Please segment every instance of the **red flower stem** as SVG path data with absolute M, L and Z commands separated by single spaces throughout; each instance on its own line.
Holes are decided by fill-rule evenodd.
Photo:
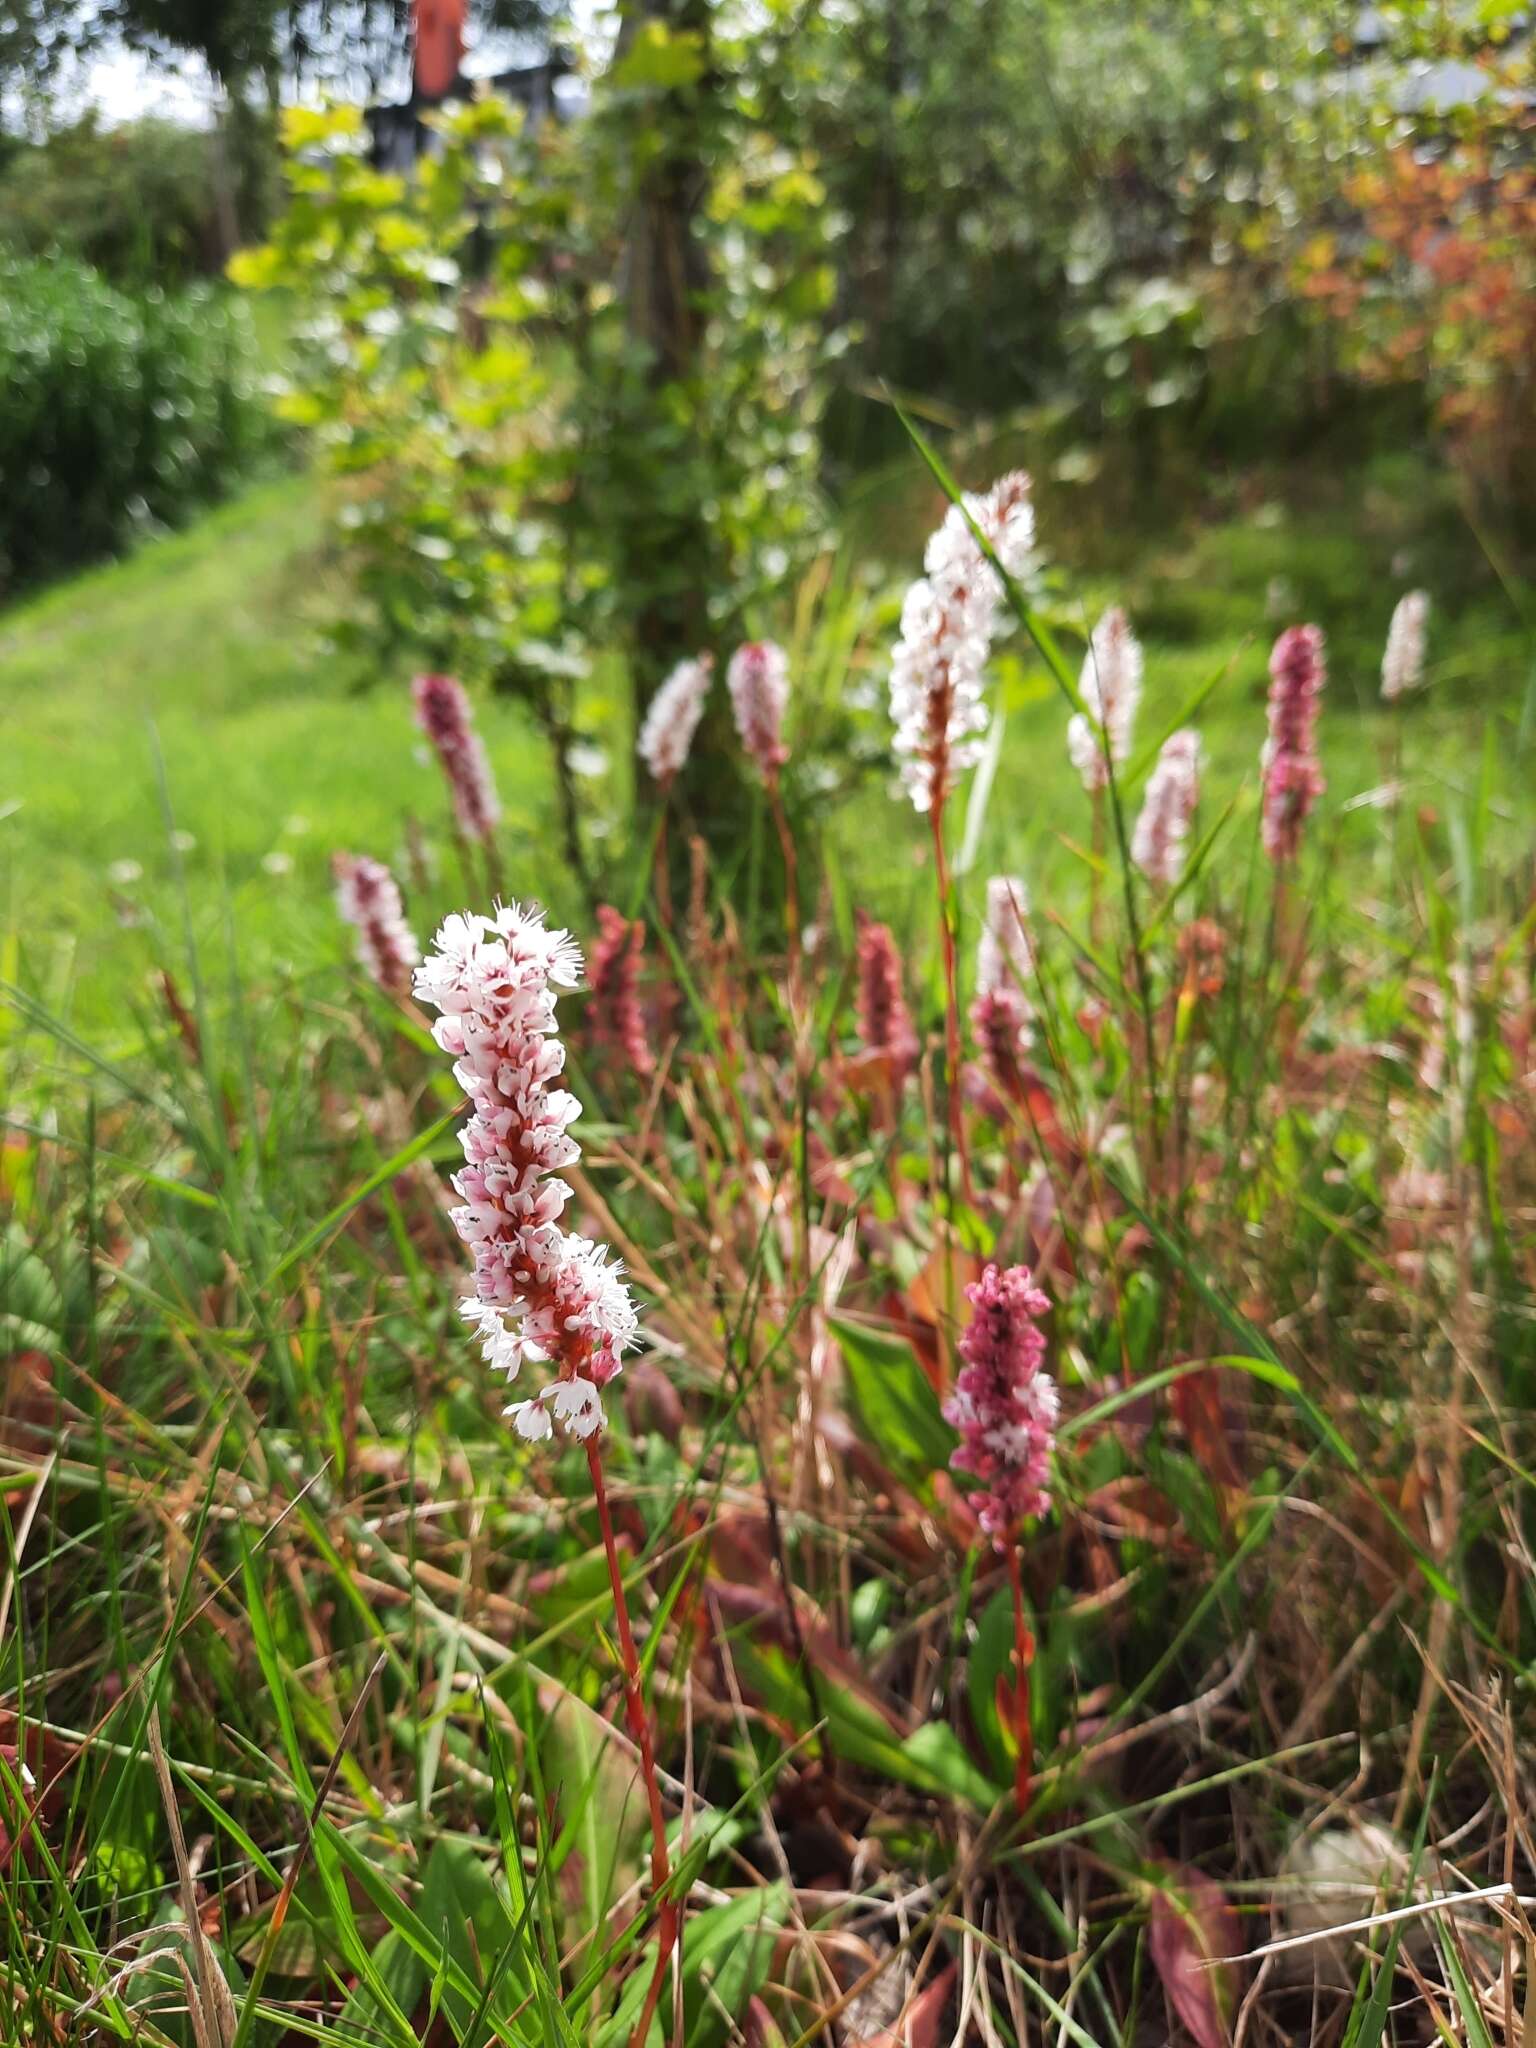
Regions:
M 673 918 L 668 861 L 668 822 L 673 778 L 668 778 L 661 791 L 658 820 L 653 859 L 653 882 L 660 920 L 669 930 L 673 930 Z
M 658 2004 L 679 1927 L 679 1904 L 666 1895 L 671 1873 L 666 1840 L 666 1828 L 649 1719 L 645 1708 L 640 1667 L 633 1635 L 601 1461 L 600 1439 L 596 1433 L 587 1440 L 586 1450 L 612 1591 L 624 1674 L 626 1712 L 630 1733 L 639 1751 L 650 1816 L 652 1839 L 651 1862 L 652 1893 L 657 1903 L 658 1956 L 645 2004 L 631 2041 L 631 2048 L 643 2048 Z
M 1015 1687 L 1014 1730 L 1018 1748 L 1015 1770 L 1015 1803 L 1021 1818 L 1028 1808 L 1032 1776 L 1032 1734 L 1030 1720 L 1030 1672 L 1035 1650 L 1034 1640 L 1026 1623 L 1018 1543 L 1010 1542 L 1005 1553 L 1013 1601 L 1016 1682 Z
M 943 836 L 943 802 L 935 802 L 929 813 L 935 851 L 936 879 L 939 899 L 946 1005 L 946 1090 L 953 1149 L 957 1158 L 964 1196 L 968 1203 L 974 1201 L 974 1190 L 966 1141 L 960 1089 L 961 1043 L 959 1014 L 953 896 Z
M 784 805 L 778 773 L 773 771 L 768 778 L 768 797 L 781 851 L 785 877 L 785 902 L 792 1008 L 798 1013 L 801 982 L 801 921 L 799 899 L 797 852 Z

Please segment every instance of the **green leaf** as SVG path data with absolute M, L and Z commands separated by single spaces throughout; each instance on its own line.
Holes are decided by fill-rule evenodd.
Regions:
M 925 1486 L 934 1471 L 946 1465 L 959 1439 L 943 1417 L 938 1399 L 910 1344 L 836 1317 L 830 1324 L 841 1346 L 849 1384 L 863 1430 L 894 1472 Z
M 267 1277 L 265 1285 L 269 1288 L 285 1272 L 333 1233 L 365 1199 L 428 1151 L 458 1118 L 462 1105 L 456 1103 L 454 1108 L 414 1138 L 367 1176 L 365 1180 L 307 1232 L 300 1242 L 280 1259 Z
M 930 1794 L 939 1793 L 961 1798 L 982 1812 L 991 1810 L 999 1790 L 971 1761 L 953 1730 L 943 1723 L 928 1723 L 904 1737 L 877 1706 L 819 1669 L 816 1692 L 825 1720 L 825 1740 L 840 1757 L 891 1780 Z M 806 1691 L 802 1680 L 781 1648 L 764 1649 L 743 1633 L 733 1640 L 733 1653 L 740 1678 L 791 1726 L 802 1727 L 806 1719 Z
M 1012 1600 L 1009 1590 L 1004 1586 L 990 1599 L 981 1615 L 967 1665 L 966 1694 L 972 1722 L 1001 1783 L 1011 1779 L 1014 1763 L 1011 1745 L 998 1715 L 996 1701 L 997 1680 L 1006 1674 L 1011 1678 L 1015 1642 Z
M 647 1827 L 646 1797 L 635 1761 L 613 1741 L 610 1727 L 579 1699 L 567 1693 L 558 1701 L 543 1728 L 540 1743 L 545 1778 L 560 1817 L 562 1832 L 550 1859 L 551 1875 L 559 1879 L 568 1938 L 602 1934 L 615 1899 L 626 1890 L 635 1873 Z
M 316 1858 L 324 1847 L 354 1880 L 404 1942 L 459 2000 L 458 2010 L 467 2015 L 479 2004 L 480 1988 L 473 1973 L 460 1962 L 453 1940 L 444 1941 L 441 1930 L 425 1914 L 430 1902 L 423 1891 L 423 1914 L 419 1915 L 395 1893 L 374 1857 L 366 1854 L 323 1815 L 316 1830 Z M 378 1991 L 387 1995 L 371 1956 L 367 1957 L 368 1973 Z M 507 1917 L 497 1901 L 502 1940 L 508 1931 Z M 457 1929 L 462 1942 L 468 1939 L 462 1918 Z M 506 2038 L 505 2024 L 496 2022 L 497 2037 Z M 445 1880 L 439 1879 L 440 1894 Z
M 982 1811 L 990 1810 L 999 1796 L 999 1788 L 971 1761 L 954 1729 L 946 1722 L 933 1721 L 922 1724 L 900 1746 L 915 1783 L 927 1779 L 929 1789 L 937 1789 L 963 1800 Z
M 662 21 L 647 21 L 634 36 L 629 48 L 609 72 L 609 83 L 621 90 L 659 92 L 682 90 L 697 83 L 706 69 L 707 60 L 702 37 L 696 30 L 675 31 Z
M 446 1981 L 446 1963 L 453 1962 L 470 1982 L 480 1986 L 513 1932 L 504 1903 L 475 1847 L 465 1839 L 444 1835 L 435 1842 L 425 1865 L 420 1903 L 420 1920 L 441 1945 L 442 1956 L 437 1973 L 441 1980 L 441 2005 L 456 2033 L 462 2039 L 480 2001 L 469 1999 L 461 1988 Z
M 377 1972 L 397 2010 L 408 2015 L 414 2011 L 427 1985 L 428 1973 L 424 1962 L 396 1931 L 386 1933 L 373 1954 Z M 371 1984 L 362 1981 L 348 1994 L 336 2030 L 341 2037 L 384 2041 L 394 2038 L 390 2007 Z
M 684 1950 L 684 2007 L 686 2048 L 718 2048 L 727 2038 L 727 2017 L 737 2021 L 765 1979 L 772 1956 L 774 1937 L 787 1913 L 788 1893 L 781 1881 L 749 1891 L 724 1905 L 714 1907 L 689 1920 Z

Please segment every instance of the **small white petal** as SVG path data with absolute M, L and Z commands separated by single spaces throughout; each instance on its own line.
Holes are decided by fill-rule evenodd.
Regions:
M 503 1412 L 512 1422 L 514 1430 L 519 1437 L 531 1443 L 549 1440 L 553 1428 L 548 1409 L 539 1400 L 529 1400 L 512 1404 Z

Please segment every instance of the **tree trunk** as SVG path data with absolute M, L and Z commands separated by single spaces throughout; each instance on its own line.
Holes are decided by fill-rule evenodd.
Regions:
M 727 583 L 729 570 L 702 503 L 716 473 L 716 452 L 676 428 L 697 416 L 710 266 L 700 224 L 711 177 L 706 142 L 716 111 L 718 79 L 709 60 L 712 0 L 625 0 L 619 59 L 649 23 L 702 39 L 707 64 L 696 84 L 660 95 L 646 111 L 646 142 L 662 141 L 638 174 L 622 282 L 629 330 L 645 354 L 645 370 L 628 423 L 636 469 L 617 546 L 620 588 L 630 594 L 629 632 L 636 721 L 677 661 L 710 650 L 723 670 L 731 645 L 716 645 L 721 625 L 711 619 L 710 601 Z M 717 845 L 740 825 L 743 791 L 723 693 L 717 687 L 675 796 L 692 825 Z M 686 833 L 671 835 L 680 860 L 686 852 Z

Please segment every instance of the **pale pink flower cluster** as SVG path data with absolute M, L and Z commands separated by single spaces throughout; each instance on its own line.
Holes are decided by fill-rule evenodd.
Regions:
M 727 685 L 741 743 L 767 781 L 772 782 L 788 757 L 781 736 L 789 689 L 788 659 L 782 647 L 773 641 L 747 642 L 734 652 L 727 667 Z
M 1090 795 L 1107 787 L 1110 762 L 1118 770 L 1127 760 L 1142 687 L 1143 655 L 1124 610 L 1115 605 L 1106 610 L 1094 628 L 1080 674 L 1079 693 L 1089 715 L 1074 714 L 1067 727 L 1067 752 Z
M 506 1409 L 519 1435 L 532 1442 L 550 1437 L 555 1419 L 573 1436 L 586 1439 L 605 1422 L 600 1390 L 621 1370 L 621 1356 L 637 1339 L 636 1313 L 619 1265 L 604 1246 L 560 1228 L 571 1190 L 557 1173 L 581 1155 L 569 1129 L 581 1106 L 559 1083 L 566 1055 L 557 1034 L 554 990 L 579 984 L 581 957 L 568 932 L 547 929 L 539 911 L 499 905 L 493 916 L 450 915 L 435 938 L 436 951 L 416 970 L 415 994 L 440 1013 L 432 1035 L 455 1060 L 454 1076 L 472 1102 L 473 1114 L 460 1135 L 467 1164 L 453 1183 L 462 1200 L 451 1219 L 474 1259 L 475 1294 L 461 1303 L 461 1312 L 478 1334 L 487 1364 L 513 1378 L 525 1359 L 553 1361 L 559 1376 L 538 1395 Z
M 991 1080 L 1007 1096 L 1016 1096 L 1020 1087 L 1020 1057 L 1027 1051 L 1032 1033 L 1032 1007 L 1024 987 L 1033 969 L 1033 956 L 1026 925 L 1028 900 L 1023 881 L 1016 877 L 997 876 L 988 881 L 985 919 L 978 943 L 976 985 L 968 1017 L 972 1035 Z
M 1189 832 L 1198 798 L 1202 748 L 1197 731 L 1187 728 L 1174 732 L 1164 743 L 1148 780 L 1142 807 L 1132 836 L 1131 858 L 1151 882 L 1173 888 L 1183 877 Z
M 404 994 L 410 986 L 411 971 L 421 956 L 416 940 L 405 922 L 399 887 L 387 866 L 368 857 L 337 854 L 333 861 L 337 905 L 342 918 L 356 929 L 358 962 L 379 986 L 391 994 Z
M 1420 686 L 1423 679 L 1430 600 L 1426 592 L 1417 589 L 1404 595 L 1393 609 L 1381 668 L 1381 698 L 1390 704 Z
M 964 498 L 965 511 L 953 504 L 925 550 L 924 575 L 907 590 L 891 672 L 890 705 L 902 783 L 917 811 L 928 812 L 944 803 L 960 775 L 978 760 L 989 717 L 982 690 L 985 663 L 1000 623 L 1003 584 L 977 543 L 965 514 L 968 510 L 1011 578 L 1023 574 L 1034 543 L 1034 522 L 1028 475 L 1015 471 L 1000 478 L 986 494 Z
M 637 750 L 651 776 L 663 790 L 668 789 L 686 762 L 704 707 L 713 674 L 713 658 L 708 653 L 679 662 L 659 687 L 648 708 L 639 733 Z
M 473 724 L 471 707 L 466 693 L 455 677 L 426 674 L 415 677 L 412 688 L 417 723 L 437 754 L 450 788 L 457 825 L 466 838 L 476 842 L 488 842 L 500 817 L 500 808 L 487 756 Z
M 1049 1312 L 1050 1300 L 1035 1284 L 1028 1268 L 1018 1264 L 1004 1271 L 989 1263 L 980 1280 L 965 1289 L 974 1313 L 958 1347 L 964 1365 L 942 1412 L 962 1438 L 950 1459 L 951 1468 L 980 1478 L 984 1485 L 970 1497 L 983 1529 L 1002 1550 L 1015 1538 L 1022 1520 L 1048 1511 L 1050 1466 L 1060 1401 L 1054 1381 L 1041 1368 L 1047 1345 L 1037 1319 Z
M 988 880 L 985 918 L 978 943 L 977 989 L 990 993 L 1006 987 L 1019 990 L 1033 970 L 1033 955 L 1026 922 L 1030 902 L 1023 881 L 1016 876 L 994 876 Z
M 1299 850 L 1303 825 L 1326 785 L 1316 753 L 1316 724 L 1326 677 L 1323 633 L 1314 624 L 1288 627 L 1275 642 L 1269 665 L 1271 680 L 1268 707 L 1268 735 L 1261 756 L 1263 780 L 1262 838 L 1267 855 L 1276 862 L 1293 859 Z

